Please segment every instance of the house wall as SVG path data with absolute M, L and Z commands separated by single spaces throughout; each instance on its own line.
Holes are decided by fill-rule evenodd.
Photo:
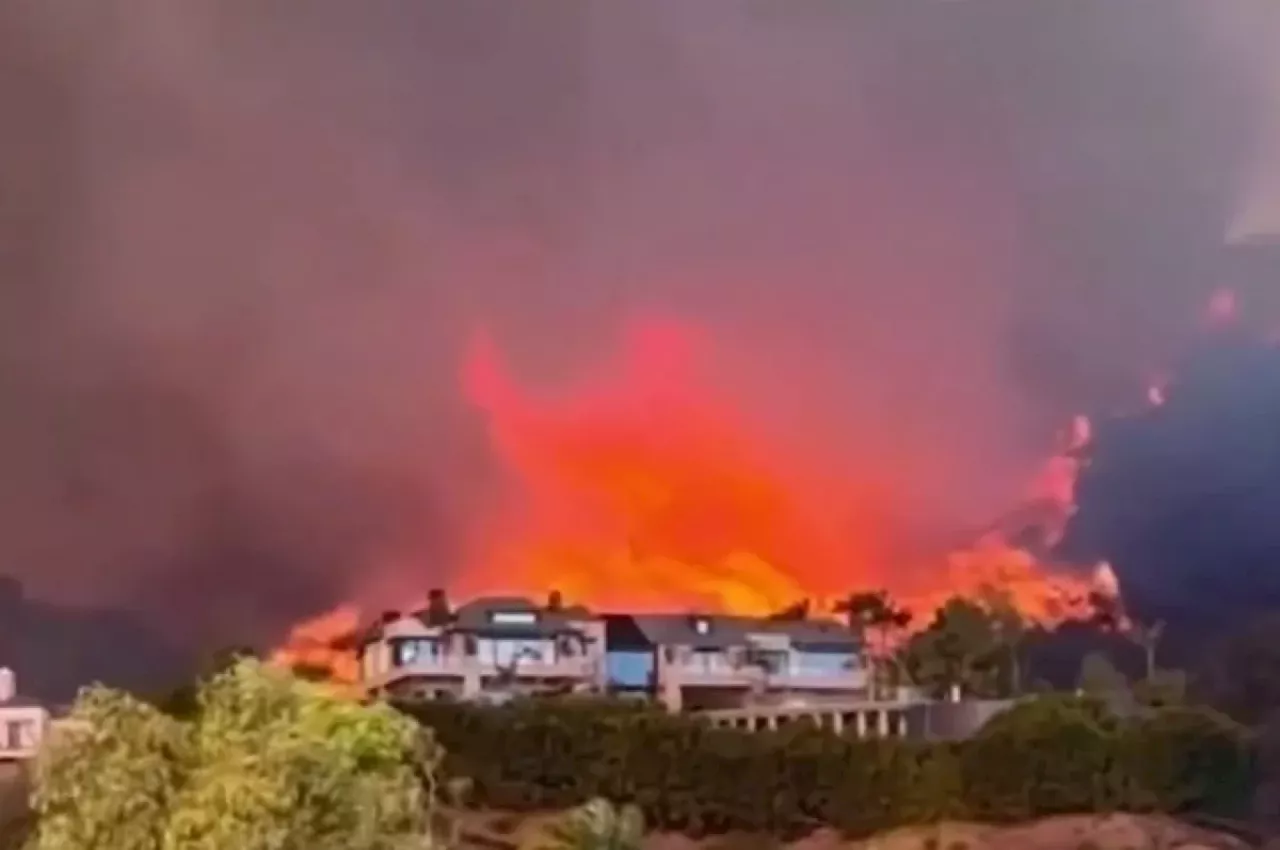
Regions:
M 360 670 L 365 687 L 374 691 L 387 690 L 406 695 L 429 697 L 447 693 L 470 699 L 494 689 L 495 681 L 511 670 L 514 680 L 502 686 L 513 693 L 540 688 L 552 683 L 603 688 L 606 680 L 603 624 L 592 621 L 573 624 L 587 639 L 586 646 L 564 644 L 557 638 L 534 636 L 498 636 L 446 631 L 437 627 L 427 627 L 414 617 L 405 617 L 385 625 L 382 637 L 363 648 Z
M 49 727 L 49 713 L 44 708 L 37 706 L 0 706 L 0 761 L 18 761 L 33 758 L 37 753 Z

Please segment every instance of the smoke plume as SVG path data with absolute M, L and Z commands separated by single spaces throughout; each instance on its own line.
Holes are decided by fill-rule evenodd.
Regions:
M 721 353 L 715 378 L 789 439 L 839 445 L 847 458 L 899 458 L 900 521 L 908 538 L 982 524 L 1006 507 L 1068 413 L 1112 401 L 1142 383 L 1212 284 L 1214 258 L 1246 180 L 1261 179 L 1253 154 L 1272 107 L 1259 68 L 1228 46 L 1197 0 L 1029 4 L 1022 0 L 741 3 L 424 3 L 408 0 L 225 3 L 208 0 L 13 2 L 0 10 L 0 281 L 0 564 L 37 598 L 131 608 L 191 643 L 271 637 L 292 619 L 350 597 L 414 593 L 447 579 L 487 498 L 491 458 L 456 377 L 466 338 L 483 326 L 534 379 L 590 365 L 635 313 L 673 314 L 705 327 Z M 1263 26 L 1265 0 L 1219 4 Z

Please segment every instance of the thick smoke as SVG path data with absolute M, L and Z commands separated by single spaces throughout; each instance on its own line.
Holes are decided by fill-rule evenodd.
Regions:
M 445 579 L 485 498 L 489 461 L 479 426 L 462 404 L 455 373 L 467 334 L 481 322 L 537 376 L 592 360 L 636 311 L 672 312 L 706 324 L 724 353 L 724 379 L 788 435 L 852 446 L 851 459 L 893 456 L 900 467 L 904 521 L 940 527 L 982 522 L 1016 495 L 1016 484 L 1064 414 L 1137 383 L 1203 295 L 1265 98 L 1254 69 L 1213 35 L 1196 0 L 1030 4 L 1020 0 L 745 3 L 423 3 L 416 0 L 225 3 L 210 0 L 8 3 L 0 12 L 0 300 L 0 563 L 40 598 L 127 606 L 201 644 L 271 635 L 292 618 L 351 595 L 409 593 Z

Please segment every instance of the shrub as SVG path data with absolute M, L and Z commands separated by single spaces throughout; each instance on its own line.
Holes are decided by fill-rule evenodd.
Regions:
M 568 808 L 598 797 L 638 806 L 652 827 L 698 835 L 764 831 L 788 838 L 827 825 L 849 836 L 863 836 L 894 827 L 968 817 L 990 821 L 1015 821 L 1057 813 L 1217 808 L 1246 791 L 1252 777 L 1250 744 L 1242 729 L 1212 712 L 1186 708 L 1160 709 L 1139 719 L 1119 720 L 1097 701 L 1046 695 L 999 714 L 973 739 L 957 744 L 843 737 L 807 723 L 765 733 L 714 728 L 692 716 L 669 715 L 655 708 L 597 699 L 525 700 L 494 706 L 428 702 L 403 708 L 431 728 L 447 751 L 446 772 L 471 778 L 473 803 L 522 811 Z
M 38 818 L 30 850 L 74 850 L 96 847 L 131 850 L 294 847 L 381 850 L 424 839 L 431 809 L 423 791 L 422 774 L 429 771 L 432 753 L 422 729 L 383 706 L 366 707 L 331 695 L 320 688 L 246 660 L 201 685 L 192 718 L 179 720 L 121 692 L 95 686 L 82 693 L 65 726 L 52 735 L 36 762 L 34 806 Z

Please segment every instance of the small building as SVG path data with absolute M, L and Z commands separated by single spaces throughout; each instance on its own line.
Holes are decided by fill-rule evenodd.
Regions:
M 784 620 L 701 614 L 620 615 L 605 615 L 607 688 L 617 694 L 653 697 L 673 711 L 711 711 L 777 706 L 807 707 L 866 698 L 870 679 L 859 640 L 838 622 L 822 620 Z
M 50 713 L 40 702 L 21 696 L 18 691 L 16 677 L 11 668 L 0 668 L 0 762 L 24 761 L 33 758 L 37 753 L 50 725 Z
M 433 621 L 426 611 L 388 615 L 364 637 L 359 648 L 361 679 L 368 693 L 415 698 L 504 699 L 520 694 L 555 693 L 599 690 L 603 685 L 604 623 L 584 608 L 537 604 L 523 597 L 479 598 L 461 606 L 443 622 Z

